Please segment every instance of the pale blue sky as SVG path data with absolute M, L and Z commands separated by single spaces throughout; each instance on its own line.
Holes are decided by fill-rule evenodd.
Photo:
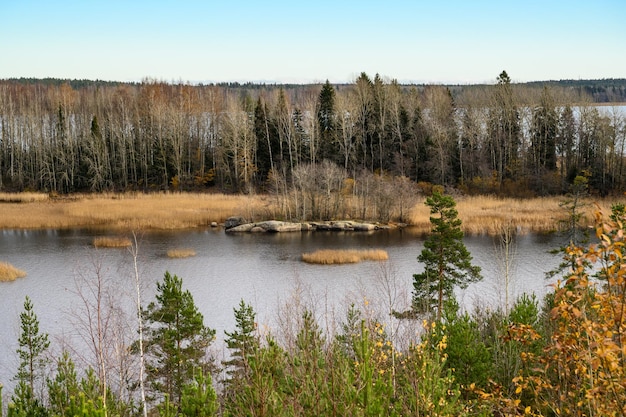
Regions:
M 172 82 L 264 81 L 269 82 L 352 82 L 361 71 L 407 82 L 464 83 L 494 82 L 500 72 L 505 69 L 514 81 L 601 78 L 626 78 L 626 0 L 538 0 L 516 1 L 470 0 L 390 1 L 348 0 L 289 1 L 207 0 L 202 1 L 126 0 L 0 0 L 0 78 L 21 77 L 44 77 L 138 81 L 146 77 Z

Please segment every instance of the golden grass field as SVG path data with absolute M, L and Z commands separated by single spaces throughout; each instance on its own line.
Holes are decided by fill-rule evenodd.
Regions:
M 222 223 L 230 216 L 242 216 L 250 221 L 269 220 L 277 216 L 268 196 L 260 195 L 253 196 L 191 193 L 161 193 L 89 194 L 58 198 L 49 198 L 47 194 L 27 193 L 20 194 L 0 193 L 0 229 L 29 229 L 87 227 L 98 227 L 119 230 L 179 229 L 205 227 L 213 222 Z M 558 229 L 560 220 L 567 218 L 565 210 L 558 205 L 565 198 L 559 197 L 524 199 L 499 198 L 491 196 L 455 196 L 463 230 L 468 234 L 497 234 L 502 227 L 511 225 L 519 232 L 550 232 Z M 430 230 L 429 211 L 422 198 L 413 209 L 410 218 L 410 223 L 417 231 L 426 233 Z M 590 198 L 585 203 L 584 211 L 587 224 L 592 225 L 594 212 L 600 209 L 607 216 L 610 212 L 610 206 L 618 200 L 595 200 Z
M 357 263 L 364 260 L 379 261 L 388 259 L 388 253 L 384 250 L 377 249 L 363 250 L 328 250 L 320 250 L 310 253 L 306 253 L 302 254 L 302 260 L 307 263 L 331 265 L 329 264 L 336 264 Z
M 110 194 L 97 194 L 75 195 L 65 198 L 47 198 L 47 194 L 40 194 L 41 198 L 18 201 L 14 194 L 0 194 L 0 229 L 25 228 L 29 229 L 87 227 L 102 227 L 126 230 L 166 229 L 183 229 L 209 225 L 213 221 L 220 223 L 232 215 L 242 215 L 248 218 L 262 217 L 265 212 L 265 204 L 262 198 L 235 195 L 188 193 L 172 193 L 146 194 L 138 193 Z
M 0 282 L 4 282 L 13 281 L 18 278 L 26 277 L 26 272 L 23 271 L 6 262 L 0 262 Z

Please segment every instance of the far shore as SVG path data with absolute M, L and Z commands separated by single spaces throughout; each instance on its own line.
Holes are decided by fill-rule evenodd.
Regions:
M 272 198 L 267 195 L 250 196 L 200 193 L 164 193 L 88 194 L 54 197 L 38 193 L 0 194 L 0 229 L 44 229 L 99 228 L 122 230 L 169 230 L 208 227 L 212 224 L 223 224 L 230 216 L 240 216 L 250 221 L 275 220 L 277 211 L 273 209 Z M 504 227 L 513 229 L 520 233 L 551 233 L 559 230 L 560 224 L 568 215 L 560 205 L 566 197 L 554 197 L 523 199 L 501 198 L 490 196 L 455 196 L 464 233 L 498 235 Z M 430 229 L 429 212 L 422 196 L 404 221 L 409 226 L 426 233 Z M 584 203 L 584 224 L 592 226 L 595 214 L 599 209 L 606 217 L 610 213 L 611 205 L 622 200 L 589 198 Z M 372 222 L 376 219 L 352 219 Z

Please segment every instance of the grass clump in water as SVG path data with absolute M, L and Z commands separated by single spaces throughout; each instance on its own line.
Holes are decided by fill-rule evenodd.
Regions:
M 366 260 L 379 261 L 388 259 L 388 254 L 385 250 L 377 249 L 373 250 L 320 250 L 310 253 L 306 253 L 302 254 L 302 259 L 304 262 L 316 264 L 336 264 L 357 263 Z
M 5 262 L 0 262 L 0 282 L 4 282 L 13 281 L 18 278 L 26 277 L 26 272 L 17 268 L 10 264 Z
M 172 249 L 167 251 L 167 256 L 170 258 L 183 258 L 192 257 L 196 255 L 196 254 L 195 250 L 191 249 Z
M 98 237 L 93 239 L 93 243 L 94 247 L 99 248 L 118 248 L 127 247 L 131 246 L 131 240 L 127 238 L 119 237 Z

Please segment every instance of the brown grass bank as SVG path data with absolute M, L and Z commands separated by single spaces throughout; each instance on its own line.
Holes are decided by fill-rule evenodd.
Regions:
M 267 218 L 268 208 L 263 197 L 216 194 L 184 193 L 163 193 L 147 194 L 135 193 L 110 194 L 76 195 L 66 198 L 43 198 L 17 202 L 17 197 L 11 195 L 10 202 L 1 203 L 0 229 L 95 227 L 102 227 L 126 230 L 169 229 L 193 228 L 208 225 L 214 221 L 220 223 L 232 215 L 240 215 L 252 219 Z M 4 200 L 0 193 L 0 202 L 10 200 Z
M 17 268 L 10 264 L 6 262 L 0 262 L 0 282 L 4 282 L 13 281 L 17 279 L 17 278 L 21 278 L 26 276 L 26 272 Z
M 320 250 L 310 253 L 306 253 L 302 254 L 302 260 L 307 263 L 322 264 L 336 264 L 357 263 L 366 260 L 379 261 L 388 259 L 388 253 L 384 250 L 377 249 L 375 250 Z
M 22 194 L 0 194 L 0 229 L 95 227 L 122 230 L 179 229 L 209 226 L 212 222 L 223 223 L 229 216 L 242 216 L 251 221 L 265 220 L 276 218 L 278 211 L 271 204 L 272 199 L 263 195 L 252 196 L 197 193 L 162 193 L 90 194 L 59 198 L 49 198 L 47 194 L 26 193 Z M 488 196 L 455 197 L 463 229 L 468 234 L 496 234 L 504 225 L 512 225 L 520 232 L 549 232 L 558 230 L 560 221 L 567 217 L 565 210 L 558 206 L 565 197 L 522 199 L 500 198 Z M 422 198 L 413 208 L 409 223 L 419 231 L 426 233 L 430 230 L 429 211 Z M 599 208 L 606 214 L 610 213 L 610 206 L 618 200 L 600 200 L 588 199 L 584 208 L 585 220 L 590 226 L 593 222 L 593 213 Z
M 512 227 L 519 233 L 548 233 L 558 231 L 568 214 L 559 204 L 564 201 L 565 197 L 554 197 L 523 199 L 501 198 L 490 196 L 469 196 L 456 198 L 459 217 L 462 221 L 462 228 L 466 234 L 480 234 L 495 235 L 499 234 L 503 227 Z M 597 200 L 589 198 L 583 201 L 580 209 L 584 214 L 581 219 L 582 223 L 589 226 L 593 225 L 595 212 L 600 209 L 606 216 L 610 213 L 611 205 L 619 201 L 614 199 Z M 429 207 L 422 203 L 414 207 L 411 218 L 411 224 L 415 226 L 421 231 L 426 233 L 430 230 Z

